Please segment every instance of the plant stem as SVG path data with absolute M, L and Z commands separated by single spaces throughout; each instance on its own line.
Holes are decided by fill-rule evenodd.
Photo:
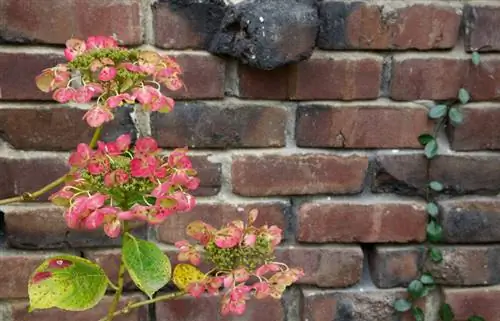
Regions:
M 122 233 L 122 252 L 119 269 L 117 287 L 116 291 L 107 316 L 105 320 L 107 321 L 111 321 L 113 318 L 123 291 L 125 268 L 125 266 L 123 256 L 123 251 L 124 237 L 125 235 L 128 231 L 128 226 L 126 221 L 123 222 L 124 225 Z
M 16 202 L 23 202 L 36 200 L 39 197 L 49 191 L 58 186 L 64 182 L 68 174 L 62 176 L 36 191 L 31 193 L 26 192 L 21 195 L 0 200 L 0 205 L 4 205 Z M 99 138 L 102 128 L 103 127 L 98 127 L 94 132 L 93 136 L 89 145 L 90 148 L 94 148 Z
M 170 293 L 165 295 L 159 296 L 155 298 L 143 301 L 142 301 L 128 305 L 124 308 L 113 313 L 112 317 L 114 317 L 120 315 L 129 313 L 131 309 L 133 309 L 146 305 L 160 301 L 167 300 L 175 299 L 185 294 L 185 292 L 173 292 L 175 293 Z M 109 316 L 108 314 L 108 316 L 100 319 L 99 321 L 104 321 L 108 320 Z

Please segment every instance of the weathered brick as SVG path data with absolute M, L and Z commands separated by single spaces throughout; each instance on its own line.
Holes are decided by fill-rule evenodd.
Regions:
M 51 321 L 55 320 L 62 321 L 81 321 L 98 320 L 103 317 L 105 317 L 113 298 L 110 296 L 105 296 L 99 304 L 90 310 L 74 312 L 67 311 L 56 309 L 40 310 L 36 310 L 32 312 L 28 312 L 28 307 L 29 303 L 25 301 L 16 301 L 11 303 L 12 315 L 12 321 Z M 136 309 L 132 309 L 129 314 L 116 317 L 112 320 L 121 321 L 142 321 L 147 320 L 148 313 L 146 307 L 141 307 Z M 145 300 L 144 296 L 137 294 L 125 294 L 119 302 L 118 309 L 124 308 L 128 302 L 136 302 Z
M 46 258 L 58 254 L 54 252 L 30 252 L 14 251 L 3 249 L 0 252 L 0 268 L 2 272 L 0 275 L 0 279 L 2 286 L 0 289 L 0 298 L 6 299 L 19 298 L 24 298 L 28 297 L 28 289 L 27 287 L 30 275 Z
M 397 312 L 393 309 L 393 304 L 396 299 L 405 297 L 405 293 L 404 289 L 390 289 L 384 290 L 368 287 L 361 291 L 357 288 L 341 290 L 329 290 L 303 289 L 302 320 L 317 321 L 370 320 L 397 320 Z
M 118 280 L 118 275 L 121 258 L 121 248 L 116 248 L 114 249 L 104 249 L 90 250 L 86 249 L 84 252 L 84 257 L 96 263 L 101 266 L 110 280 L 116 284 L 116 280 Z M 127 271 L 125 271 L 124 280 L 124 288 L 127 290 L 133 290 L 137 289 L 135 285 L 129 276 Z
M 121 1 L 105 0 L 70 0 L 66 1 L 48 0 L 42 2 L 36 1 L 30 1 L 26 2 L 13 0 L 2 1 L 0 8 L 1 21 L 0 26 L 0 41 L 18 43 L 32 42 L 56 44 L 64 44 L 66 40 L 72 37 L 84 38 L 94 35 L 111 35 L 116 32 L 118 38 L 127 44 L 142 44 L 141 7 L 140 0 L 125 0 Z
M 383 60 L 381 56 L 364 54 L 349 54 L 348 56 L 323 54 L 316 53 L 308 60 L 300 63 L 294 66 L 290 76 L 290 98 L 297 100 L 311 100 L 334 99 L 341 100 L 374 99 L 378 97 L 381 82 L 382 66 Z
M 500 242 L 500 202 L 497 198 L 477 197 L 472 198 L 456 199 L 440 201 L 439 204 L 441 209 L 440 216 L 441 224 L 443 227 L 443 241 L 450 243 L 479 243 Z
M 285 230 L 288 224 L 285 219 L 286 203 L 260 203 L 256 202 L 251 204 L 242 204 L 238 205 L 225 203 L 199 203 L 192 211 L 178 214 L 171 216 L 160 225 L 157 230 L 157 236 L 160 242 L 171 243 L 188 238 L 185 232 L 185 230 L 189 223 L 196 220 L 201 220 L 210 224 L 215 227 L 219 227 L 233 220 L 240 219 L 246 220 L 249 209 L 255 208 L 259 210 L 259 215 L 255 225 L 258 226 L 265 224 L 276 225 Z
M 326 103 L 301 105 L 297 110 L 296 139 L 298 146 L 303 147 L 365 148 L 422 148 L 417 138 L 422 132 L 430 131 L 431 123 L 428 119 L 426 107 L 417 104 L 395 103 L 385 101 L 379 101 L 372 103 Z
M 216 195 L 220 191 L 221 183 L 221 164 L 209 161 L 207 156 L 190 156 L 191 162 L 192 160 L 193 167 L 197 172 L 197 176 L 200 180 L 200 185 L 197 189 L 192 192 L 193 195 L 198 196 L 211 196 Z
M 500 246 L 495 245 L 487 246 L 439 246 L 443 255 L 443 262 L 436 264 L 429 260 L 426 264 L 426 269 L 432 273 L 437 283 L 447 285 L 460 286 L 479 285 L 496 284 L 500 283 L 500 276 L 498 273 L 498 267 L 500 263 Z
M 389 288 L 402 286 L 406 286 L 413 280 L 418 277 L 423 266 L 425 255 L 425 247 L 407 246 L 396 247 L 385 245 L 377 245 L 369 252 L 369 265 L 372 279 L 375 285 L 380 288 Z
M 152 5 L 153 21 L 153 29 L 155 37 L 155 44 L 159 47 L 173 49 L 199 49 L 208 48 L 210 40 L 219 26 L 220 22 L 224 15 L 223 7 L 215 1 L 211 2 L 183 1 L 165 1 L 157 2 Z
M 4 198 L 19 195 L 25 192 L 32 192 L 44 186 L 57 178 L 67 174 L 69 167 L 66 160 L 66 155 L 52 154 L 52 155 L 33 153 L 20 155 L 16 153 L 14 157 L 10 156 L 4 152 L 0 157 L 0 171 L 2 174 L 2 178 L 0 181 L 0 198 Z M 42 200 L 46 200 L 50 193 L 46 193 L 39 198 Z
M 463 87 L 467 89 L 470 93 L 471 99 L 474 101 L 500 100 L 500 56 L 482 56 L 481 61 L 479 66 L 475 66 L 468 60 L 468 70 L 463 76 Z
M 81 109 L 67 106 L 48 105 L 42 105 L 39 107 L 22 108 L 14 107 L 15 108 L 3 107 L 0 108 L 0 131 L 4 140 L 5 140 L 15 148 L 26 150 L 53 150 L 57 151 L 74 150 L 79 143 L 84 142 L 90 142 L 94 129 L 89 127 L 82 118 L 86 111 Z M 100 139 L 104 141 L 116 139 L 120 134 L 129 133 L 134 134 L 135 128 L 130 117 L 129 112 L 126 108 L 121 108 L 116 111 L 114 120 L 106 124 L 101 135 Z M 30 131 L 25 129 L 30 127 Z
M 341 156 L 314 154 L 292 155 L 287 156 L 275 155 L 253 156 L 242 156 L 233 160 L 232 169 L 232 185 L 234 193 L 246 196 L 256 196 L 308 194 L 330 193 L 343 194 L 353 194 L 361 191 L 368 164 L 367 156 L 356 155 L 348 156 Z
M 427 215 L 425 211 L 425 204 L 420 202 L 407 202 L 403 201 L 391 202 L 346 201 L 341 201 L 327 201 L 307 202 L 301 205 L 298 211 L 297 228 L 297 239 L 302 242 L 323 243 L 329 242 L 348 243 L 362 242 L 367 243 L 376 243 L 391 242 L 404 243 L 412 241 L 425 241 L 425 228 L 427 221 Z
M 372 187 L 372 191 L 378 193 L 393 193 L 405 195 L 414 195 L 422 193 L 427 181 L 426 176 L 426 170 L 427 162 L 425 158 L 422 154 L 412 153 L 380 153 L 376 155 L 373 174 Z
M 444 299 L 451 307 L 455 316 L 455 320 L 465 320 L 474 315 L 480 316 L 487 320 L 500 320 L 500 305 L 497 304 L 500 299 L 500 286 L 494 286 L 492 287 L 457 288 L 444 288 Z
M 212 296 L 203 296 L 199 298 L 194 298 L 190 296 L 185 296 L 176 300 L 161 301 L 156 304 L 156 321 L 169 321 L 173 320 L 180 321 L 206 321 L 211 320 L 230 321 L 241 320 L 243 317 L 233 316 L 222 317 L 220 313 L 220 298 Z M 275 320 L 285 320 L 285 309 L 280 301 L 273 299 L 267 298 L 259 300 L 254 299 L 247 301 L 246 309 L 243 318 L 248 321 Z
M 462 111 L 464 118 L 464 123 L 459 126 L 448 126 L 448 132 L 452 149 L 458 151 L 491 150 L 496 150 L 500 149 L 500 129 L 497 125 L 500 121 L 500 105 L 496 104 L 479 103 L 462 106 Z
M 392 69 L 391 90 L 390 97 L 396 100 L 416 100 L 420 99 L 439 100 L 453 99 L 457 97 L 458 92 L 461 87 L 463 77 L 467 72 L 467 68 L 468 62 L 463 57 L 457 58 L 452 56 L 436 55 L 429 54 L 425 55 L 404 54 L 394 56 Z
M 278 261 L 286 263 L 289 267 L 300 267 L 304 269 L 305 276 L 298 281 L 299 284 L 309 284 L 321 287 L 342 288 L 350 286 L 359 282 L 361 278 L 363 267 L 363 252 L 359 246 L 283 246 L 276 249 L 276 257 Z
M 465 30 L 465 41 L 466 49 L 470 51 L 500 51 L 500 36 L 498 32 L 497 26 L 500 25 L 500 6 L 491 4 L 492 5 L 487 5 L 479 3 L 467 3 L 464 8 Z
M 284 99 L 288 98 L 289 90 L 289 83 L 290 67 L 288 66 L 278 68 L 271 70 L 262 70 L 244 65 L 240 64 L 238 67 L 238 76 L 239 96 L 243 98 L 260 99 Z
M 163 87 L 163 91 L 176 99 L 203 99 L 222 98 L 224 95 L 225 61 L 221 58 L 202 52 L 185 52 L 172 55 L 177 61 L 181 67 L 183 72 L 182 79 L 186 86 L 178 91 L 170 92 Z
M 65 60 L 61 53 L 26 53 L 13 51 L 15 52 L 0 52 L 0 70 L 3 70 L 0 74 L 0 100 L 52 100 L 51 94 L 45 93 L 36 88 L 35 77 L 41 73 L 43 69 L 55 66 L 56 64 L 64 62 Z
M 189 102 L 177 104 L 173 112 L 166 114 L 156 113 L 152 115 L 152 126 L 153 134 L 157 139 L 160 146 L 167 147 L 213 148 L 271 147 L 281 147 L 285 145 L 285 129 L 287 118 L 287 111 L 280 107 L 250 104 L 215 104 L 199 102 Z
M 359 1 L 351 2 L 329 0 L 321 2 L 319 12 L 321 21 L 318 39 L 318 46 L 323 49 L 391 49 L 395 50 L 416 49 L 422 50 L 452 48 L 457 41 L 461 19 L 461 15 L 457 8 L 445 3 L 434 3 L 424 4 L 400 2 L 395 2 L 380 4 Z
M 497 194 L 500 190 L 500 172 L 497 171 L 500 165 L 500 156 L 495 154 L 452 154 L 450 155 L 441 155 L 431 162 L 429 174 L 431 180 L 436 180 L 442 182 L 445 186 L 446 192 L 452 194 Z
M 26 249 L 38 249 L 42 248 L 51 249 L 59 248 L 92 247 L 98 247 L 120 245 L 120 239 L 112 239 L 105 235 L 101 228 L 95 231 L 75 230 L 68 228 L 63 215 L 64 209 L 59 207 L 45 204 L 38 204 L 34 203 L 25 205 L 12 205 L 1 208 L 4 213 L 5 225 L 5 230 L 8 244 L 12 247 Z M 134 234 L 144 237 L 146 236 L 146 227 L 139 227 L 134 230 Z

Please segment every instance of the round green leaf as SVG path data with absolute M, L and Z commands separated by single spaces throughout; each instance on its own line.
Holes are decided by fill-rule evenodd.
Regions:
M 468 321 L 485 321 L 485 319 L 483 317 L 474 315 L 474 316 L 469 317 L 467 320 Z
M 30 311 L 36 309 L 45 309 L 55 307 L 65 310 L 72 311 L 81 311 L 89 309 L 93 307 L 101 300 L 105 293 L 108 283 L 108 279 L 102 268 L 96 264 L 80 257 L 67 255 L 60 255 L 46 260 L 37 268 L 30 278 L 28 286 L 28 291 L 30 302 Z
M 424 313 L 422 309 L 418 307 L 414 306 L 416 307 L 412 307 L 411 312 L 415 319 L 415 321 L 424 321 L 425 319 Z
M 436 156 L 438 151 L 438 145 L 436 140 L 434 139 L 425 144 L 424 153 L 427 158 L 430 159 Z
M 151 298 L 152 295 L 168 283 L 171 277 L 171 264 L 169 259 L 156 244 L 136 238 L 127 232 L 124 236 L 122 256 L 125 264 L 131 278 L 138 287 Z
M 464 117 L 462 112 L 459 108 L 455 107 L 453 107 L 449 109 L 448 115 L 453 126 L 456 126 L 462 124 L 464 121 Z
M 420 277 L 420 281 L 425 285 L 434 285 L 435 283 L 433 277 L 429 273 L 425 273 Z
M 472 54 L 472 61 L 474 65 L 478 66 L 480 63 L 480 54 L 476 51 L 475 50 Z
M 430 109 L 428 114 L 429 118 L 433 119 L 437 119 L 442 117 L 446 115 L 448 106 L 441 104 L 433 106 L 431 109 Z
M 399 299 L 395 301 L 393 307 L 394 305 L 395 310 L 399 312 L 405 312 L 410 310 L 412 306 L 411 302 L 407 301 L 409 300 L 401 299 Z
M 440 317 L 441 321 L 453 321 L 454 317 L 454 314 L 450 306 L 451 305 L 444 303 L 446 304 L 441 305 L 439 312 Z
M 434 247 L 429 250 L 429 254 L 432 261 L 436 263 L 440 263 L 443 259 L 442 252 L 440 249 Z
M 432 202 L 431 202 L 426 205 L 426 212 L 431 216 L 435 218 L 438 214 L 439 213 L 439 209 L 436 203 Z
M 424 292 L 424 286 L 420 280 L 414 280 L 409 284 L 408 289 L 407 289 L 411 296 L 415 298 L 418 298 L 422 296 Z
M 437 242 L 441 240 L 443 231 L 441 226 L 436 222 L 433 220 L 429 222 L 426 229 L 428 238 L 431 242 Z
M 458 98 L 462 104 L 465 104 L 469 102 L 470 100 L 470 96 L 469 92 L 465 89 L 464 88 L 460 88 L 458 96 Z
M 439 192 L 443 190 L 444 189 L 444 185 L 441 183 L 437 181 L 432 181 L 429 183 L 429 187 L 433 190 Z
M 421 145 L 425 145 L 429 143 L 432 140 L 434 140 L 434 137 L 432 135 L 428 134 L 421 134 L 418 138 L 419 142 Z

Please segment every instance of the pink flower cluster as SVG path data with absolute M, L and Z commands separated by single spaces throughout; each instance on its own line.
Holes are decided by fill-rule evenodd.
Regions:
M 199 185 L 199 179 L 195 177 L 196 173 L 184 149 L 177 149 L 165 158 L 160 155 L 160 150 L 155 140 L 149 137 L 138 139 L 134 148 L 130 148 L 131 139 L 129 135 L 122 135 L 110 143 L 98 142 L 98 148 L 94 151 L 86 144 L 79 144 L 76 151 L 69 157 L 69 163 L 72 167 L 71 180 L 50 198 L 53 203 L 67 207 L 65 214 L 66 222 L 70 228 L 93 230 L 103 225 L 105 233 L 112 238 L 119 236 L 124 221 L 135 220 L 156 224 L 160 223 L 168 216 L 176 212 L 190 211 L 195 205 L 195 198 L 185 191 L 196 189 Z
M 178 257 L 179 261 L 190 261 L 192 265 L 197 265 L 201 262 L 202 250 L 205 250 L 205 255 L 213 255 L 214 251 L 208 248 L 211 244 L 222 250 L 237 250 L 243 248 L 254 248 L 260 245 L 268 246 L 269 255 L 256 261 L 264 261 L 256 269 L 242 264 L 230 270 L 225 270 L 215 266 L 217 273 L 213 276 L 209 275 L 201 281 L 190 283 L 185 290 L 191 295 L 198 298 L 204 292 L 215 296 L 222 288 L 223 292 L 221 312 L 223 315 L 232 314 L 240 315 L 244 313 L 247 301 L 252 296 L 258 299 L 270 297 L 277 299 L 281 297 L 286 288 L 295 282 L 305 274 L 301 268 L 290 268 L 283 263 L 268 261 L 267 259 L 281 241 L 282 237 L 282 230 L 276 226 L 269 226 L 265 225 L 259 228 L 253 226 L 258 213 L 255 209 L 250 212 L 247 224 L 242 221 L 234 221 L 218 230 L 206 223 L 199 221 L 192 222 L 187 228 L 187 234 L 197 240 L 200 244 L 192 245 L 186 240 L 179 241 L 175 244 L 179 251 Z
M 88 103 L 97 96 L 97 101 L 83 117 L 91 127 L 98 127 L 114 118 L 113 110 L 124 104 L 140 104 L 144 110 L 150 111 L 169 112 L 174 108 L 174 100 L 160 93 L 160 82 L 170 90 L 174 91 L 183 87 L 183 83 L 179 78 L 182 72 L 180 67 L 173 58 L 150 51 L 129 50 L 118 46 L 118 42 L 114 38 L 102 36 L 89 37 L 86 41 L 75 39 L 71 39 L 66 42 L 65 56 L 69 62 L 68 64 L 59 64 L 54 67 L 46 69 L 35 79 L 39 89 L 45 92 L 53 91 L 53 99 L 61 103 L 75 102 L 80 103 Z M 75 89 L 75 79 L 81 80 L 81 86 Z M 82 62 L 78 61 L 79 57 L 83 57 Z M 80 76 L 73 76 L 77 71 Z M 156 86 L 147 85 L 148 82 Z

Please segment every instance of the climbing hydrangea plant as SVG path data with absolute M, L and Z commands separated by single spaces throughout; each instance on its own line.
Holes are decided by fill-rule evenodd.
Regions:
M 64 53 L 68 63 L 45 69 L 36 79 L 37 88 L 45 92 L 53 92 L 53 98 L 60 103 L 74 102 L 92 104 L 83 119 L 96 130 L 90 143 L 80 143 L 69 158 L 70 172 L 37 191 L 0 201 L 3 204 L 34 199 L 57 186 L 64 185 L 49 198 L 55 204 L 65 208 L 64 217 L 69 228 L 81 230 L 103 229 L 107 236 L 122 239 L 122 252 L 117 283 L 111 281 L 99 265 L 82 257 L 63 255 L 47 258 L 31 275 L 28 286 L 30 310 L 56 308 L 72 311 L 83 311 L 91 308 L 100 302 L 109 287 L 115 294 L 107 315 L 100 320 L 112 320 L 115 316 L 128 313 L 133 308 L 183 295 L 198 297 L 203 293 L 214 295 L 221 293 L 221 313 L 242 315 L 245 310 L 245 302 L 251 297 L 258 299 L 269 297 L 280 298 L 287 287 L 304 275 L 301 268 L 290 268 L 282 263 L 274 261 L 274 250 L 282 238 L 282 230 L 275 226 L 254 227 L 258 212 L 251 209 L 246 222 L 235 220 L 218 229 L 199 220 L 188 225 L 187 234 L 199 243 L 194 245 L 185 240 L 178 240 L 179 260 L 191 262 L 176 265 L 172 271 L 170 260 L 156 244 L 139 238 L 130 233 L 135 226 L 146 224 L 153 225 L 161 223 L 171 215 L 191 210 L 196 204 L 195 197 L 189 193 L 199 187 L 199 180 L 185 149 L 177 149 L 165 156 L 152 137 L 140 137 L 133 144 L 133 138 L 127 133 L 110 142 L 99 141 L 102 126 L 114 118 L 114 111 L 122 106 L 134 104 L 146 111 L 170 112 L 174 107 L 174 100 L 160 93 L 161 84 L 170 90 L 177 90 L 183 87 L 180 67 L 173 58 L 150 51 L 122 48 L 114 37 L 96 36 L 86 40 L 72 39 L 67 41 Z M 116 310 L 123 290 L 125 270 L 133 281 L 150 299 L 130 304 L 121 310 Z M 171 279 L 178 288 L 178 292 L 155 296 Z M 204 260 L 211 265 L 211 270 L 203 272 L 196 267 Z

